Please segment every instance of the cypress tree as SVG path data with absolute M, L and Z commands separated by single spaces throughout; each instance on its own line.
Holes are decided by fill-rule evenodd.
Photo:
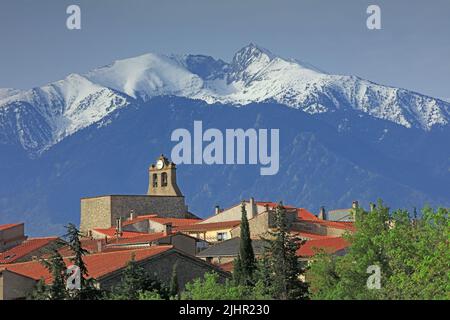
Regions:
M 173 266 L 170 284 L 169 291 L 171 297 L 174 297 L 179 298 L 179 287 L 178 280 L 177 267 L 178 263 L 176 262 Z
M 275 225 L 275 231 L 270 233 L 272 239 L 266 239 L 267 245 L 265 256 L 268 257 L 268 263 L 270 270 L 270 278 L 272 296 L 276 299 L 301 299 L 306 297 L 307 293 L 307 285 L 298 278 L 304 271 L 302 266 L 296 254 L 296 252 L 302 243 L 301 240 L 291 235 L 288 231 L 288 226 L 286 216 L 286 211 L 281 202 L 276 208 Z
M 56 248 L 52 248 L 52 253 L 49 260 L 42 260 L 41 262 L 51 274 L 53 281 L 51 285 L 45 285 L 45 283 L 42 279 L 38 284 L 34 293 L 33 292 L 32 298 L 38 300 L 63 300 L 67 298 L 66 289 L 65 290 L 66 282 L 66 266 L 62 257 Z
M 242 202 L 241 208 L 241 212 L 240 237 L 240 243 L 239 254 L 237 260 L 236 266 L 238 270 L 235 269 L 235 274 L 237 270 L 237 273 L 235 279 L 239 284 L 248 285 L 253 284 L 253 275 L 256 268 L 256 264 L 255 257 L 252 245 L 252 241 L 250 235 L 250 231 L 246 208 L 245 207 L 245 202 Z
M 81 238 L 81 234 L 74 224 L 70 223 L 66 226 L 67 232 L 65 236 L 67 240 L 67 243 L 74 255 L 70 260 L 73 264 L 79 268 L 80 272 L 80 279 L 81 289 L 70 292 L 70 297 L 74 299 L 81 300 L 87 300 L 96 299 L 100 298 L 101 292 L 94 285 L 94 280 L 88 278 L 88 271 L 83 259 L 84 256 L 88 254 L 88 251 L 83 248 L 80 238 Z

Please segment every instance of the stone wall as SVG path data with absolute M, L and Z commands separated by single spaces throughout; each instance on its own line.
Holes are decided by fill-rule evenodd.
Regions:
M 169 285 L 174 264 L 177 263 L 177 273 L 180 290 L 185 288 L 186 283 L 198 278 L 202 278 L 205 273 L 214 271 L 219 274 L 220 280 L 223 281 L 230 276 L 226 273 L 221 271 L 209 264 L 197 258 L 188 256 L 175 250 L 170 250 L 148 260 L 138 263 L 142 266 L 151 274 L 156 276 L 158 280 Z M 119 284 L 122 276 L 122 272 L 116 272 L 116 273 L 98 280 L 102 289 L 109 290 Z
M 94 228 L 109 228 L 116 225 L 116 219 L 122 217 L 123 222 L 128 219 L 132 210 L 133 210 L 136 216 L 147 214 L 158 214 L 158 216 L 167 217 L 183 218 L 187 217 L 187 208 L 185 204 L 184 197 L 168 196 L 127 195 L 110 195 L 92 198 L 81 198 L 81 217 L 80 230 L 84 233 Z
M 269 230 L 275 227 L 276 217 L 276 213 L 273 209 L 269 211 L 266 211 L 259 214 L 253 218 L 249 220 L 250 234 L 252 238 L 258 238 L 262 236 L 266 236 Z M 286 218 L 288 227 L 292 225 L 295 221 L 297 217 L 296 211 L 292 210 L 286 210 Z M 232 237 L 240 237 L 240 226 L 239 226 L 231 230 Z
M 22 299 L 26 298 L 28 293 L 32 291 L 36 281 L 30 278 L 11 272 L 7 270 L 0 271 L 0 300 L 7 300 Z
M 102 197 L 86 198 L 81 198 L 81 213 L 80 232 L 86 232 L 94 228 L 107 228 L 111 227 L 111 196 L 100 196 Z
M 6 251 L 7 250 L 19 244 L 25 240 L 26 238 L 24 234 L 24 224 L 22 223 L 17 225 L 0 231 L 0 252 Z

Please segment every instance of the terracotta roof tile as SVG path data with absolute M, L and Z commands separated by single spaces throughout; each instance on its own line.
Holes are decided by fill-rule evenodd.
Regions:
M 0 254 L 0 264 L 12 263 L 25 256 L 59 239 L 56 237 L 47 237 L 45 238 L 31 238 L 16 246 Z
M 114 227 L 110 228 L 108 228 L 104 229 L 98 228 L 92 230 L 96 232 L 106 236 L 109 238 L 116 238 L 116 228 Z M 121 239 L 122 238 L 131 238 L 144 235 L 147 233 L 140 232 L 126 231 L 122 231 Z
M 203 220 L 199 219 L 176 218 L 159 217 L 156 215 L 145 215 L 143 216 L 139 216 L 131 220 L 126 220 L 128 221 L 123 222 L 123 226 L 131 225 L 142 221 L 150 220 L 161 224 L 172 223 L 172 226 L 176 228 L 177 227 L 181 226 L 194 224 L 199 222 Z
M 297 251 L 297 256 L 304 257 L 309 257 L 313 256 L 321 250 L 331 254 L 346 248 L 350 245 L 346 240 L 341 237 L 331 237 L 333 238 L 318 239 L 310 240 L 303 244 Z
M 314 214 L 310 212 L 306 209 L 302 208 L 297 208 L 297 215 L 300 220 L 320 220 Z
M 133 237 L 114 239 L 108 240 L 108 244 L 125 244 L 142 243 L 155 241 L 159 239 L 163 238 L 167 236 L 166 234 L 162 232 L 157 232 L 159 233 L 149 233 L 151 234 L 146 233 Z
M 272 209 L 275 208 L 279 205 L 279 203 L 263 201 L 256 201 L 256 204 L 260 206 L 270 206 L 268 207 Z M 291 209 L 294 208 L 293 206 L 285 205 L 282 206 L 287 209 Z
M 6 230 L 16 226 L 23 225 L 23 223 L 15 223 L 11 224 L 6 224 L 0 225 L 0 231 Z
M 321 220 L 320 219 L 313 221 L 309 221 L 310 223 L 314 223 L 339 229 L 342 229 L 350 231 L 354 231 L 356 230 L 353 222 L 341 222 L 326 220 Z
M 130 261 L 133 253 L 136 261 L 140 261 L 167 251 L 173 248 L 172 246 L 155 246 L 150 248 L 140 249 L 135 249 L 102 253 L 88 255 L 83 258 L 88 270 L 89 277 L 97 279 L 125 267 L 128 261 Z M 47 269 L 38 261 L 33 261 L 29 262 L 19 263 L 14 264 L 4 265 L 3 268 L 36 280 L 43 278 L 46 283 L 51 283 L 52 279 Z M 68 258 L 63 259 L 68 267 L 72 264 Z
M 293 232 L 291 231 L 290 233 L 298 237 L 299 237 L 312 240 L 318 239 L 322 239 L 333 238 L 333 236 L 328 236 L 311 233 L 300 231 L 301 232 L 293 231 Z
M 200 232 L 204 231 L 219 230 L 224 229 L 233 228 L 239 225 L 240 224 L 240 220 L 235 220 L 231 221 L 216 222 L 206 223 L 199 223 L 191 225 L 183 226 L 178 227 L 177 230 L 180 231 L 190 231 L 194 232 L 196 231 Z

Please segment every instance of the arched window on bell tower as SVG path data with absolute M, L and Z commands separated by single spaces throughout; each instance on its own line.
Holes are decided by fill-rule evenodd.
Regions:
M 158 187 L 158 178 L 156 173 L 152 175 L 152 184 L 154 188 Z
M 161 175 L 161 185 L 162 187 L 166 187 L 168 183 L 167 177 L 168 178 L 166 171 L 165 173 L 164 171 Z

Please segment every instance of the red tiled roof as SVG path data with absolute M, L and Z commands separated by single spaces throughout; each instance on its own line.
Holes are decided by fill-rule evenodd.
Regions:
M 116 238 L 116 228 L 114 227 L 110 228 L 102 229 L 99 228 L 93 229 L 95 232 L 100 233 L 108 237 L 109 238 Z M 126 231 L 122 231 L 121 239 L 122 238 L 131 238 L 139 236 L 146 234 L 147 233 L 140 232 Z
M 330 238 L 318 239 L 310 240 L 303 244 L 297 251 L 297 256 L 304 257 L 309 257 L 313 256 L 317 253 L 322 250 L 326 252 L 331 254 L 346 248 L 350 245 L 346 240 L 341 237 L 328 237 Z
M 319 220 L 314 214 L 310 212 L 306 209 L 302 208 L 297 208 L 297 215 L 300 220 Z
M 44 238 L 31 238 L 16 246 L 4 252 L 0 253 L 0 264 L 12 263 L 25 256 L 47 245 L 52 242 L 56 241 L 59 237 L 48 237 Z
M 272 209 L 278 207 L 279 203 L 271 202 L 260 201 L 256 201 L 256 204 L 260 206 L 267 206 L 265 205 L 270 206 L 268 207 Z M 294 207 L 287 205 L 283 205 L 283 207 L 288 209 L 290 208 L 294 208 Z
M 153 217 L 148 219 L 157 222 L 161 224 L 172 223 L 172 226 L 175 227 L 190 225 L 197 223 L 203 220 L 199 219 L 191 219 L 173 218 Z
M 192 225 L 182 226 L 178 227 L 177 230 L 180 231 L 194 231 L 192 232 L 198 231 L 200 232 L 203 231 L 219 230 L 223 229 L 234 228 L 240 224 L 240 220 L 234 220 L 232 221 L 215 222 L 209 223 L 197 223 Z
M 23 223 L 15 223 L 11 224 L 6 224 L 0 225 L 0 231 L 6 230 L 16 226 L 23 225 Z
M 294 231 L 294 232 L 291 231 L 290 233 L 295 235 L 298 237 L 312 239 L 310 240 L 321 239 L 331 238 L 334 236 L 328 236 L 311 233 L 301 231 L 299 232 Z
M 355 227 L 353 222 L 341 222 L 326 220 L 317 219 L 317 220 L 312 221 L 308 221 L 311 223 L 315 223 L 339 229 L 342 229 L 350 231 L 355 231 Z
M 131 220 L 130 220 L 123 222 L 123 226 L 131 225 L 139 222 L 149 220 L 162 224 L 172 223 L 172 227 L 175 228 L 181 226 L 194 224 L 199 222 L 203 220 L 202 219 L 184 218 L 177 218 L 159 217 L 155 214 L 151 215 L 145 215 L 139 216 Z
M 148 219 L 153 217 L 157 217 L 157 215 L 155 214 L 149 214 L 147 215 L 141 215 L 134 218 L 134 219 L 123 221 L 122 224 L 124 226 L 136 223 L 142 221 L 148 220 Z
M 108 241 L 108 244 L 125 244 L 142 243 L 155 241 L 159 239 L 163 238 L 167 236 L 164 232 L 159 232 L 155 233 L 152 233 L 148 234 L 148 233 L 141 234 L 138 236 L 133 237 L 125 238 L 112 239 Z
M 173 248 L 172 246 L 155 246 L 150 248 L 140 249 L 135 249 L 102 253 L 94 254 L 85 256 L 83 259 L 88 269 L 89 277 L 97 279 L 116 271 L 126 266 L 127 262 L 131 260 L 132 254 L 134 254 L 136 261 L 140 261 L 167 251 Z M 2 268 L 23 275 L 36 280 L 43 278 L 46 283 L 51 283 L 52 279 L 47 269 L 38 261 L 28 262 L 6 265 Z M 68 267 L 72 264 L 68 258 L 63 259 Z

